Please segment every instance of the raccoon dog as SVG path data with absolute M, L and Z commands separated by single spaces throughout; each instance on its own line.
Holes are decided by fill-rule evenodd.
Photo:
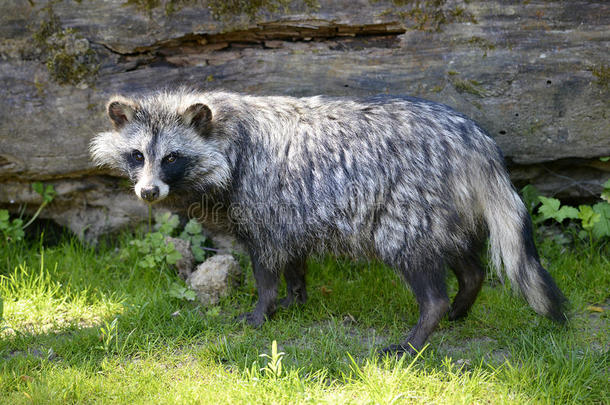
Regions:
M 413 291 L 421 313 L 418 321 L 401 344 L 389 346 L 384 352 L 410 352 L 420 350 L 445 313 L 452 320 L 465 316 L 477 297 L 485 275 L 480 259 L 481 252 L 489 236 L 492 261 L 497 269 L 504 267 L 506 274 L 536 312 L 559 322 L 563 321 L 565 299 L 547 271 L 541 265 L 532 238 L 532 225 L 527 211 L 510 183 L 501 152 L 493 140 L 473 121 L 442 104 L 409 97 L 380 96 L 362 99 L 321 97 L 257 97 L 225 92 L 192 92 L 177 89 L 132 99 L 117 97 L 110 100 L 106 109 L 115 130 L 98 134 L 90 146 L 94 162 L 122 170 L 133 180 L 137 197 L 151 204 L 161 201 L 198 219 L 210 229 L 231 234 L 246 247 L 251 257 L 259 299 L 253 311 L 242 316 L 252 325 L 259 326 L 276 311 L 278 282 L 282 272 L 287 284 L 287 296 L 278 303 L 285 306 L 306 301 L 305 275 L 307 255 L 328 253 L 381 260 L 400 274 Z M 460 289 L 450 305 L 445 282 L 446 267 L 456 274 Z

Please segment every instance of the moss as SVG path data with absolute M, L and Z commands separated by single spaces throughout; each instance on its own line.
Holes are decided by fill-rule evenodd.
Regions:
M 211 11 L 214 18 L 221 20 L 226 20 L 239 15 L 246 15 L 250 20 L 254 20 L 258 14 L 262 12 L 275 13 L 281 10 L 288 13 L 292 0 L 208 0 L 207 4 Z M 308 11 L 314 11 L 320 8 L 319 0 L 301 0 L 302 3 Z
M 44 94 L 45 87 L 44 83 L 42 83 L 37 79 L 39 78 L 35 77 L 34 84 L 34 85 L 36 88 L 38 96 L 42 98 Z
M 445 24 L 460 22 L 464 22 L 477 23 L 475 17 L 464 8 L 456 5 L 452 6 L 447 6 L 447 0 L 393 0 L 393 4 L 398 7 L 407 9 L 399 10 L 392 8 L 384 11 L 379 15 L 394 15 L 399 18 L 403 19 L 408 29 L 432 32 L 439 32 Z M 369 0 L 374 4 L 376 0 Z
M 163 6 L 164 10 L 164 13 L 168 16 L 176 12 L 186 5 L 198 3 L 193 0 L 164 0 L 166 1 L 158 0 L 127 0 L 124 4 L 128 6 L 132 6 L 150 16 L 152 14 L 153 10 Z
M 124 4 L 128 6 L 132 6 L 141 11 L 151 15 L 154 10 L 163 7 L 164 11 L 166 15 L 171 15 L 185 6 L 193 6 L 197 5 L 204 6 L 209 8 L 214 18 L 218 20 L 229 20 L 236 16 L 245 15 L 252 21 L 261 12 L 275 13 L 281 10 L 288 11 L 294 0 L 209 0 L 205 1 L 201 0 L 126 0 Z M 309 11 L 320 9 L 319 0 L 300 0 L 299 2 Z
M 52 79 L 59 84 L 68 85 L 79 85 L 84 83 L 90 85 L 95 81 L 99 67 L 96 54 L 91 48 L 89 42 L 75 30 L 70 28 L 64 29 L 61 25 L 59 18 L 54 13 L 51 6 L 42 9 L 48 13 L 47 18 L 42 21 L 32 34 L 32 39 L 40 51 L 40 56 L 43 60 Z
M 460 93 L 467 93 L 481 97 L 485 96 L 484 90 L 479 87 L 481 83 L 475 80 L 468 80 L 457 78 L 452 78 L 451 82 L 456 90 Z
M 597 79 L 596 84 L 602 87 L 607 88 L 610 83 L 610 67 L 603 64 L 592 69 L 592 73 Z
M 475 36 L 469 39 L 468 42 L 471 46 L 479 48 L 483 50 L 484 52 L 484 56 L 485 58 L 487 56 L 487 52 L 495 49 L 497 47 L 492 43 L 484 38 Z
M 160 0 L 127 0 L 124 5 L 131 6 L 132 6 L 141 11 L 143 11 L 147 13 L 151 13 L 154 9 L 159 7 L 161 4 Z

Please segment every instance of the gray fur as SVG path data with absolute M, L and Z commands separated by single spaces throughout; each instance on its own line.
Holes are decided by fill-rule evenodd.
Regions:
M 259 325 L 275 311 L 278 277 L 284 272 L 289 291 L 284 303 L 305 301 L 304 261 L 308 255 L 329 253 L 382 260 L 401 274 L 414 291 L 420 307 L 420 319 L 401 346 L 390 346 L 387 351 L 417 351 L 448 310 L 451 320 L 464 316 L 474 301 L 484 278 L 479 256 L 486 237 L 490 235 L 492 259 L 499 270 L 503 263 L 510 280 L 518 286 L 536 312 L 562 321 L 564 297 L 540 264 L 531 237 L 531 224 L 526 210 L 510 183 L 499 148 L 476 123 L 444 105 L 410 97 L 379 96 L 366 99 L 330 98 L 255 97 L 225 92 L 190 92 L 184 90 L 158 93 L 125 102 L 136 109 L 128 123 L 112 132 L 101 133 L 92 141 L 91 152 L 96 163 L 125 170 L 136 184 L 162 182 L 167 170 L 161 159 L 176 150 L 188 164 L 177 185 L 168 184 L 169 192 L 163 202 L 187 212 L 212 229 L 232 234 L 249 249 L 260 298 L 254 311 L 244 316 L 252 325 Z M 450 310 L 444 279 L 446 266 L 453 267 L 461 287 Z M 122 158 L 136 148 L 145 154 L 145 166 L 134 169 Z M 200 122 L 193 123 L 193 111 L 202 111 Z

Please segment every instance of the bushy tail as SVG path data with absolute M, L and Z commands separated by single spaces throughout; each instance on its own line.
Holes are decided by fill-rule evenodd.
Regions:
M 492 260 L 497 270 L 502 269 L 502 264 L 513 286 L 518 287 L 531 307 L 538 313 L 558 322 L 564 322 L 566 318 L 565 311 L 566 299 L 548 272 L 542 267 L 533 239 L 531 219 L 524 205 L 515 191 L 506 175 L 500 171 L 491 182 L 486 200 L 482 201 L 485 219 L 489 229 Z

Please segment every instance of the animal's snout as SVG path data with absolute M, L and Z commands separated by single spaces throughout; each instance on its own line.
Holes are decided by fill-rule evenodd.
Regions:
M 158 186 L 149 186 L 151 187 L 146 187 L 141 189 L 140 193 L 140 197 L 144 200 L 149 202 L 153 202 L 159 198 L 160 191 Z

